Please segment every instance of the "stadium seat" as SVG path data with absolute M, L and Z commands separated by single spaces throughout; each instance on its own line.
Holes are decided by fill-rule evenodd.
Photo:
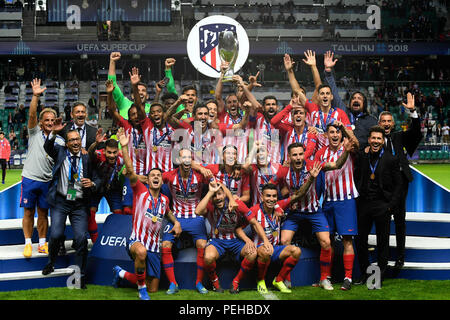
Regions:
M 431 160 L 436 160 L 438 156 L 438 151 L 436 150 L 432 150 L 431 155 Z
M 431 151 L 430 150 L 426 150 L 426 155 L 425 159 L 428 160 L 432 159 L 431 158 Z
M 419 153 L 419 159 L 421 160 L 425 160 L 426 154 L 424 150 L 420 150 Z

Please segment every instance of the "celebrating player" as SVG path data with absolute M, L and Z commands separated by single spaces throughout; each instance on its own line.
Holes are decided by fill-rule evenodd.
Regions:
M 159 284 L 161 260 L 160 259 L 160 232 L 162 224 L 164 218 L 168 219 L 173 225 L 171 232 L 176 238 L 181 232 L 180 224 L 169 210 L 169 199 L 161 193 L 162 177 L 162 171 L 158 168 L 154 168 L 149 171 L 148 178 L 149 189 L 147 189 L 139 179 L 134 170 L 132 162 L 128 154 L 129 135 L 125 135 L 123 128 L 119 128 L 118 136 L 123 149 L 123 156 L 126 167 L 126 175 L 130 181 L 133 192 L 134 199 L 133 204 L 133 227 L 127 246 L 130 256 L 134 260 L 136 273 L 132 274 L 124 270 L 118 266 L 114 266 L 114 279 L 113 284 L 117 284 L 119 277 L 124 278 L 133 283 L 137 283 L 140 299 L 145 300 L 151 299 L 147 293 L 146 276 L 148 277 L 149 289 L 150 292 L 156 292 Z
M 252 268 L 255 262 L 257 254 L 255 245 L 243 232 L 237 233 L 235 231 L 237 227 L 241 226 L 251 225 L 259 236 L 268 244 L 268 240 L 265 236 L 264 231 L 258 223 L 253 215 L 249 215 L 249 208 L 240 200 L 236 200 L 238 206 L 236 210 L 230 211 L 228 204 L 233 198 L 227 198 L 226 193 L 227 187 L 213 179 L 209 185 L 209 191 L 196 208 L 196 214 L 205 215 L 210 223 L 211 229 L 210 240 L 205 250 L 205 269 L 211 281 L 214 291 L 223 292 L 216 271 L 216 262 L 225 252 L 230 251 L 237 262 L 242 259 L 240 270 L 232 282 L 230 292 L 234 294 L 239 292 L 239 283 Z

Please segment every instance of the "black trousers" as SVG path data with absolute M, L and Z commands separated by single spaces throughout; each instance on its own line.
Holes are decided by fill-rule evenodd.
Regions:
M 0 159 L 0 164 L 2 172 L 2 182 L 6 181 L 5 180 L 6 173 L 7 159 Z
M 404 260 L 405 252 L 406 230 L 406 223 L 405 219 L 406 215 L 406 200 L 409 186 L 409 182 L 402 173 L 402 186 L 398 204 L 394 209 L 393 216 L 395 225 L 395 229 L 397 248 L 397 259 Z
M 386 271 L 388 263 L 389 253 L 390 218 L 388 211 L 387 203 L 382 200 L 370 200 L 358 198 L 357 204 L 358 218 L 358 236 L 355 238 L 359 265 L 362 274 L 365 273 L 369 265 L 368 250 L 368 238 L 373 224 L 375 224 L 376 232 L 377 262 L 382 274 Z

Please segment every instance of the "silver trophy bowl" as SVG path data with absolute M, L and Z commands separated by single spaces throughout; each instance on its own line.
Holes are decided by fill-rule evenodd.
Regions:
M 225 82 L 231 81 L 234 74 L 234 66 L 237 59 L 239 49 L 239 45 L 238 41 L 237 36 L 233 31 L 224 31 L 219 34 L 219 46 L 218 44 L 219 51 L 219 55 L 221 60 L 228 63 L 228 68 L 225 72 L 222 77 L 222 81 Z

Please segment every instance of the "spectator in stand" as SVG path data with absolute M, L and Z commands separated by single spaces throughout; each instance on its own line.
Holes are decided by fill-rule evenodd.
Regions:
M 441 143 L 442 133 L 442 127 L 440 123 L 438 123 L 436 129 L 436 141 L 437 143 Z
M 447 122 L 442 128 L 443 143 L 446 144 L 450 143 L 450 138 L 449 134 L 450 128 Z
M 22 115 L 19 110 L 19 108 L 16 108 L 15 111 L 13 119 L 14 126 L 14 130 L 16 130 L 20 129 L 22 121 Z
M 93 111 L 96 115 L 98 112 L 97 100 L 94 93 L 92 93 L 91 97 L 88 102 L 88 105 L 91 110 L 88 111 Z

